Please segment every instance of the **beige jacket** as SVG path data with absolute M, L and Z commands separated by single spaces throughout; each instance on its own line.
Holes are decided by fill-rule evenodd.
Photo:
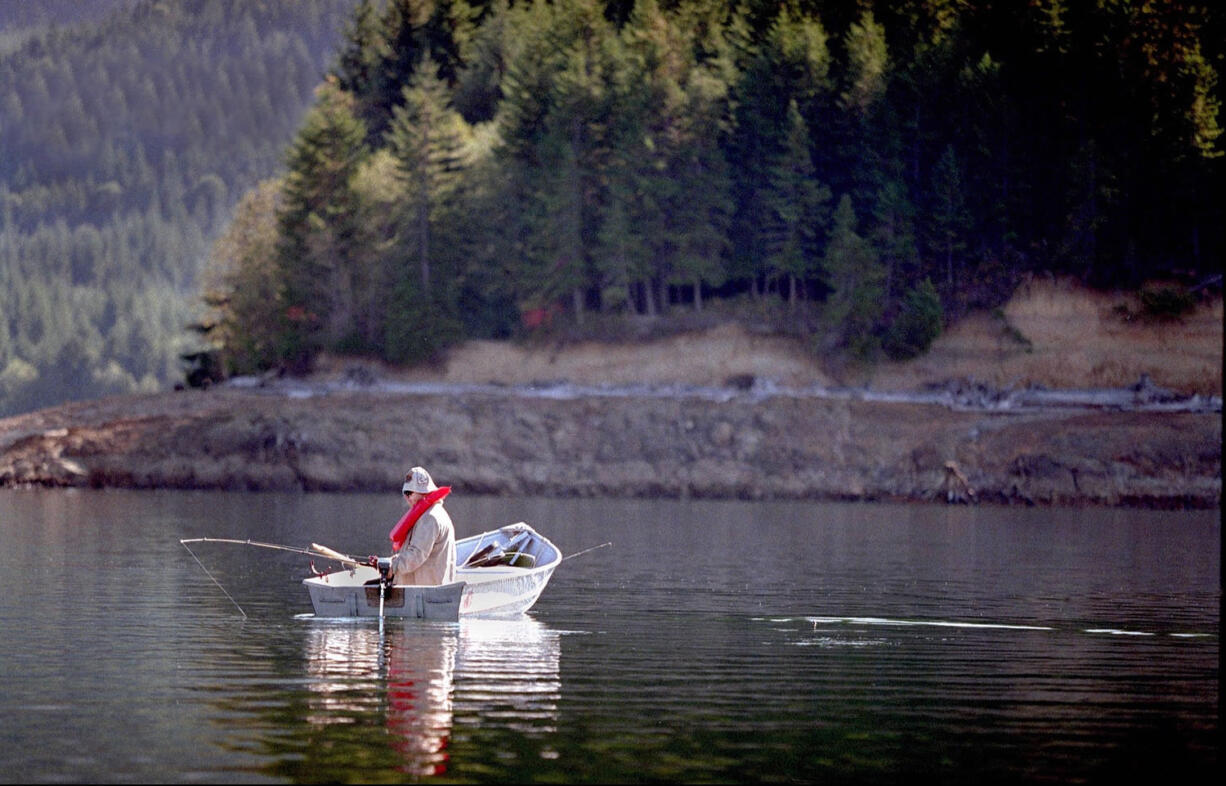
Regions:
M 390 562 L 394 585 L 437 585 L 455 582 L 456 549 L 453 523 L 441 503 L 437 503 L 420 517 L 412 529 L 409 538 Z

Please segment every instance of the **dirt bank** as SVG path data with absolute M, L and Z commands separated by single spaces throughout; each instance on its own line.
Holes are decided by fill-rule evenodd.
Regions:
M 1067 411 L 1016 413 L 957 411 L 944 406 L 776 396 L 757 400 L 743 391 L 719 400 L 706 397 L 522 397 L 510 391 L 458 395 L 345 392 L 302 398 L 264 392 L 220 389 L 107 400 L 66 406 L 0 422 L 0 486 L 41 485 L 152 488 L 379 490 L 396 487 L 406 464 L 419 462 L 466 493 L 744 498 L 971 499 L 991 502 L 1213 507 L 1220 501 L 1221 414 Z
M 592 385 L 644 383 L 723 386 L 730 378 L 752 376 L 788 387 L 849 386 L 904 391 L 966 378 L 999 388 L 1041 386 L 1049 388 L 1124 388 L 1146 375 L 1158 386 L 1190 394 L 1222 396 L 1223 309 L 1221 296 L 1207 300 L 1196 311 L 1180 319 L 1163 322 L 1134 317 L 1142 309 L 1135 295 L 1094 292 L 1068 281 L 1042 278 L 1023 285 L 1007 305 L 992 313 L 974 313 L 951 327 L 923 357 L 904 363 L 883 362 L 870 368 L 833 367 L 794 338 L 760 333 L 734 323 L 660 339 L 619 344 L 587 343 L 517 345 L 495 341 L 474 341 L 457 348 L 442 367 L 399 370 L 372 363 L 325 359 L 320 368 L 320 379 L 337 379 L 360 365 L 378 379 L 409 382 L 529 384 L 562 381 Z
M 1008 503 L 1217 507 L 1221 492 L 1221 300 L 1180 324 L 1138 326 L 1110 321 L 1119 310 L 1066 288 L 1024 290 L 1005 311 L 953 329 L 924 359 L 878 368 L 862 381 L 832 372 L 792 341 L 731 325 L 635 346 L 522 347 L 481 341 L 461 348 L 445 368 L 401 372 L 366 363 L 332 362 L 313 380 L 115 398 L 72 404 L 0 420 L 0 486 L 44 485 L 94 487 L 384 491 L 397 487 L 407 465 L 423 463 L 440 479 L 467 493 L 801 499 L 950 500 Z M 1067 389 L 1129 385 L 1143 375 L 1150 381 L 1136 390 L 1117 387 L 1112 403 L 1082 402 Z M 881 392 L 935 390 L 942 395 L 892 397 Z

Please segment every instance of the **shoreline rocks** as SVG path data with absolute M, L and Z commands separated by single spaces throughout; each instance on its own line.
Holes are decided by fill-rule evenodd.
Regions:
M 76 403 L 0 420 L 0 487 L 32 486 L 307 491 L 384 491 L 398 485 L 406 467 L 422 463 L 465 494 L 764 499 L 816 499 L 1211 508 L 1221 506 L 1221 414 L 1210 411 L 1109 411 L 1081 408 L 1033 408 L 1022 411 L 966 410 L 933 404 L 836 397 L 761 396 L 733 388 L 724 395 L 523 396 L 510 389 L 461 392 L 415 392 L 350 389 L 319 393 L 216 387 L 210 390 L 131 396 Z

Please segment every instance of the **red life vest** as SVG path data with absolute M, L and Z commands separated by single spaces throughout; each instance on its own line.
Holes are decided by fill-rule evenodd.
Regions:
M 451 490 L 451 486 L 444 486 L 428 494 L 409 509 L 388 534 L 392 542 L 394 551 L 399 551 L 419 518 L 430 508 L 449 494 Z

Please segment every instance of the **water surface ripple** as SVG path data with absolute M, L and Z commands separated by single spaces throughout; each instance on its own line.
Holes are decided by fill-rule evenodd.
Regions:
M 614 546 L 564 562 L 533 612 L 515 619 L 435 623 L 315 619 L 301 581 L 309 569 L 300 556 L 229 546 L 195 550 L 235 602 L 225 596 L 177 542 L 185 537 L 247 537 L 299 546 L 318 542 L 353 553 L 375 553 L 399 510 L 394 495 L 76 492 L 0 492 L 0 568 L 14 580 L 1 601 L 0 767 L 9 779 L 33 782 L 542 781 L 603 782 L 679 781 L 877 783 L 933 778 L 947 783 L 1110 782 L 1126 777 L 1207 782 L 1219 775 L 1220 526 L 1217 513 L 865 505 L 462 498 L 448 504 L 462 536 L 513 520 L 529 520 L 569 554 L 608 540 Z

